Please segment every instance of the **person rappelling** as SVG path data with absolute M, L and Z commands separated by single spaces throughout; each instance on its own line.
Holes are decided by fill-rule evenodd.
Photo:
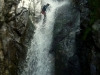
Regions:
M 44 21 L 43 19 L 44 23 L 46 19 L 46 11 L 48 7 L 50 4 L 46 3 L 48 4 L 44 5 L 41 12 L 44 16 Z

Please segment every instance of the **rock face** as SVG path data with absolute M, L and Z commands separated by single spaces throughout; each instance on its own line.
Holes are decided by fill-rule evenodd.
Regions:
M 59 18 L 57 18 L 55 23 L 54 30 L 54 35 L 53 50 L 55 53 L 55 74 L 58 75 L 100 75 L 100 56 L 100 20 L 94 17 L 90 17 L 90 14 L 92 13 L 96 14 L 93 12 L 90 12 L 89 6 L 91 6 L 88 1 L 88 0 L 72 0 L 74 2 L 70 2 L 72 3 L 72 6 L 68 6 L 62 9 L 57 9 L 64 12 L 63 13 L 59 12 L 58 15 Z M 78 27 L 77 25 L 78 24 L 78 23 L 81 25 L 80 26 L 80 32 L 77 31 L 77 27 L 75 33 L 75 26 Z M 78 19 L 81 19 L 80 20 L 80 22 L 81 23 L 77 22 Z M 78 18 L 78 16 L 79 12 L 80 13 L 80 17 Z M 71 9 L 72 10 L 68 10 L 67 7 Z M 74 16 L 73 14 L 70 14 L 74 12 Z M 93 2 L 95 3 L 97 0 Z M 89 1 L 93 1 L 91 0 L 89 0 Z M 94 20 L 95 18 L 97 20 Z M 70 35 L 72 34 L 74 34 L 74 35 Z M 75 37 L 71 37 L 74 36 L 75 35 Z M 75 41 L 75 42 L 72 41 L 76 40 Z M 74 48 L 74 49 L 72 48 L 73 46 Z M 63 10 L 65 9 L 66 11 Z M 99 8 L 97 11 L 98 12 Z M 77 16 L 75 16 L 76 14 Z M 98 16 L 100 16 L 99 14 Z M 73 32 L 74 29 L 74 33 Z M 70 12 L 67 12 L 68 11 Z M 94 24 L 93 22 L 94 21 Z M 69 46 L 70 45 L 72 46 Z
M 95 43 L 98 48 L 100 48 L 100 20 L 98 20 L 93 24 L 92 29 L 93 27 L 93 38 Z
M 80 21 L 80 15 L 78 7 L 76 6 L 74 1 L 72 2 L 70 3 L 72 4 L 64 6 L 59 9 L 58 10 L 58 14 L 55 22 L 54 31 L 54 36 L 53 47 L 53 51 L 55 54 L 55 75 L 81 75 L 81 70 L 80 66 L 79 59 L 78 55 L 76 54 L 75 41 L 75 34 L 79 31 L 80 27 L 79 29 Z
M 96 69 L 95 74 L 99 75 L 100 73 L 100 63 L 99 65 L 100 61 L 100 25 L 99 27 L 100 23 L 100 20 L 98 18 L 97 22 L 96 20 L 92 26 L 93 30 L 92 28 L 92 32 L 93 34 L 92 35 L 94 43 L 91 51 L 91 63 L 94 65 Z
M 100 51 L 100 49 L 99 44 L 100 46 L 99 37 L 100 39 L 99 34 L 100 36 L 99 30 L 100 26 L 99 28 L 99 17 L 98 19 L 99 14 L 97 17 L 97 14 L 94 14 L 98 12 L 99 5 L 98 4 L 98 0 L 95 1 L 89 0 L 89 4 L 87 0 L 82 0 L 84 1 L 83 6 L 83 8 L 85 8 L 83 12 L 80 13 L 82 13 L 81 16 L 85 16 L 86 17 L 82 17 L 81 26 L 80 24 L 81 28 L 81 33 L 77 35 L 77 36 L 81 38 L 82 39 L 78 39 L 76 40 L 80 42 L 76 42 L 80 44 L 79 46 L 82 48 L 77 48 L 80 50 L 77 52 L 81 53 L 79 55 L 80 57 L 80 61 L 82 66 L 83 72 L 82 70 L 82 75 L 100 75 L 100 64 L 99 66 L 100 60 L 99 62 L 100 58 L 100 55 L 99 57 Z M 89 9 L 88 7 L 90 7 L 90 10 Z M 82 11 L 82 8 L 81 9 Z M 91 13 L 90 11 L 91 10 Z M 88 70 L 85 70 L 86 69 Z
M 71 5 L 64 6 L 61 8 L 59 8 L 57 14 L 58 14 L 56 20 L 55 19 L 54 34 L 53 43 L 51 53 L 55 52 L 55 75 L 100 75 L 100 16 L 99 14 L 97 15 L 94 13 L 100 13 L 100 5 L 94 4 L 95 3 L 99 3 L 99 0 L 95 0 L 89 0 L 90 2 L 91 3 L 93 1 L 93 5 L 88 3 L 88 0 L 71 0 Z M 21 72 L 20 68 L 23 69 L 23 66 L 20 64 L 23 64 L 24 61 L 26 56 L 27 49 L 30 44 L 31 39 L 35 29 L 29 17 L 29 11 L 25 8 L 24 7 L 17 9 L 17 6 L 19 2 L 19 0 L 0 0 L 0 75 L 17 75 Z M 64 1 L 62 0 L 57 0 L 60 1 Z M 93 17 L 91 17 L 91 14 L 92 14 Z M 94 12 L 94 10 L 96 11 L 98 12 Z M 63 11 L 64 12 L 59 12 L 61 11 Z M 90 9 L 89 11 L 89 8 L 90 6 Z M 98 19 L 97 17 L 98 15 Z
M 25 8 L 24 7 L 17 9 L 17 6 L 19 2 L 18 0 L 0 0 L 0 75 L 18 75 L 19 71 L 20 73 L 20 68 L 24 68 L 23 67 L 21 64 L 24 62 L 26 55 L 27 50 L 30 40 L 31 42 L 32 35 L 34 31 L 34 27 L 30 20 L 28 16 L 29 16 L 28 10 Z

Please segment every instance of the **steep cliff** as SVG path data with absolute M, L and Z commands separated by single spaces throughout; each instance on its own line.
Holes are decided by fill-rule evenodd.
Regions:
M 38 12 L 35 7 L 38 7 L 38 3 L 41 6 L 42 3 L 37 1 L 37 6 L 35 6 L 33 1 L 34 11 L 33 9 L 29 4 L 30 8 L 30 9 L 23 7 L 17 8 L 20 1 L 21 0 L 0 0 L 0 75 L 20 75 L 24 70 L 23 74 L 38 74 L 36 75 L 45 74 L 43 75 L 48 74 L 49 75 L 54 73 L 47 73 L 52 71 L 51 70 L 52 66 L 54 68 L 52 72 L 54 72 L 55 70 L 55 75 L 100 75 L 100 13 L 100 1 L 98 0 L 68 0 L 69 4 L 64 5 L 58 8 L 56 3 L 52 3 L 54 0 L 51 1 L 51 9 L 47 15 L 49 15 L 49 17 L 47 17 L 48 22 L 47 20 L 46 26 L 43 27 L 40 21 L 41 20 L 40 9 L 39 12 Z M 33 24 L 35 24 L 33 20 L 37 22 L 38 23 L 37 28 L 38 29 L 34 32 L 35 28 Z M 25 60 L 28 59 L 28 66 L 26 70 L 24 72 L 26 65 L 22 65 L 27 61 Z M 57 0 L 58 2 L 57 2 L 60 6 L 59 2 L 65 1 L 66 0 Z M 33 37 L 34 33 L 35 33 L 34 39 L 31 41 L 31 40 Z M 30 49 L 29 53 L 27 51 L 29 47 L 32 49 Z M 32 46 L 30 47 L 31 42 L 32 42 Z M 26 58 L 26 57 L 27 52 L 28 53 L 27 58 Z M 53 25 L 54 22 L 54 29 L 52 25 Z M 46 0 L 44 0 L 44 4 Z M 38 13 L 39 15 L 35 15 Z M 55 60 L 55 64 L 54 66 L 54 62 Z M 50 0 L 48 0 L 49 3 Z M 53 41 L 52 39 L 53 36 Z
M 20 67 L 24 67 L 20 65 L 24 62 L 26 55 L 27 49 L 30 41 L 32 37 L 32 35 L 34 31 L 34 27 L 29 18 L 29 14 L 27 9 L 23 7 L 21 8 L 17 8 L 17 6 L 19 2 L 18 0 L 0 0 L 0 75 L 18 75 L 18 72 L 20 72 Z
M 58 75 L 81 75 L 81 70 L 80 66 L 79 59 L 78 55 L 76 54 L 75 39 L 75 34 L 79 32 L 80 30 L 80 11 L 75 1 L 73 0 L 72 0 L 69 5 L 66 5 L 58 9 L 57 17 L 55 23 L 54 30 L 54 34 L 53 32 L 54 37 L 52 38 L 54 38 L 53 43 L 53 47 L 51 52 L 54 52 L 55 56 L 55 74 Z
M 86 30 L 87 31 L 88 30 L 87 34 L 88 33 L 86 40 L 85 38 L 84 41 L 85 39 L 85 43 L 87 43 L 86 47 L 87 45 L 87 49 L 88 47 L 90 51 L 89 59 L 90 58 L 89 62 L 90 64 L 90 74 L 93 75 L 99 75 L 100 73 L 100 64 L 99 66 L 100 60 L 99 62 L 100 58 L 100 55 L 99 57 L 100 52 L 98 51 L 100 51 L 99 42 L 100 44 L 99 39 L 100 38 L 99 35 L 100 35 L 99 30 L 99 24 L 100 14 L 99 16 L 100 11 L 99 10 L 100 6 L 100 2 L 97 0 L 94 1 L 90 0 L 89 0 L 90 14 L 90 19 L 89 24 Z
M 99 57 L 100 51 L 100 46 L 99 48 L 100 42 L 99 43 L 100 35 L 100 29 L 99 23 L 100 23 L 99 19 L 100 17 L 99 12 L 100 4 L 98 0 L 92 1 L 94 0 L 71 0 L 74 1 L 70 3 L 73 3 L 69 6 L 66 7 L 71 8 L 71 10 L 66 9 L 68 8 L 58 9 L 60 10 L 64 12 L 65 13 L 58 13 L 58 17 L 60 17 L 56 19 L 56 21 L 54 29 L 54 38 L 53 47 L 53 51 L 55 51 L 55 56 L 56 60 L 55 62 L 56 70 L 55 68 L 56 74 L 57 75 L 91 75 L 99 75 L 100 69 L 100 64 L 99 66 L 100 60 L 100 55 Z M 74 30 L 75 26 L 76 26 L 76 28 L 78 23 L 80 25 L 80 29 L 75 29 Z M 80 20 L 79 21 L 77 24 L 74 23 L 76 23 L 78 19 Z M 74 34 L 75 35 L 76 36 L 72 38 L 72 37 Z M 72 40 L 76 39 L 74 43 Z M 78 15 L 80 15 L 80 17 L 78 18 Z M 75 43 L 75 47 L 74 47 L 73 43 L 74 44 Z M 74 33 L 72 36 L 71 34 Z M 73 28 L 74 32 L 72 30 Z M 74 11 L 74 15 L 73 13 Z M 71 17 L 70 15 L 71 13 Z M 77 31 L 78 30 L 80 31 Z
M 81 40 L 81 45 L 84 45 L 78 50 L 81 50 L 82 47 L 82 51 L 80 51 L 78 51 L 82 54 L 78 56 L 80 56 L 80 59 L 83 58 L 83 61 L 85 57 L 85 62 L 86 62 L 83 66 L 83 70 L 84 70 L 82 75 L 99 75 L 100 73 L 100 64 L 99 66 L 100 60 L 99 62 L 100 58 L 100 55 L 99 57 L 100 52 L 98 51 L 100 51 L 99 44 L 100 43 L 99 40 L 100 37 L 99 36 L 100 32 L 99 34 L 99 23 L 100 15 L 98 14 L 100 11 L 99 12 L 100 4 L 99 0 L 94 0 L 96 1 L 91 0 L 87 0 L 87 4 L 86 2 L 85 4 L 84 2 L 83 8 L 84 8 L 85 12 L 80 12 L 84 14 L 80 15 L 85 17 L 82 18 L 81 26 L 80 24 L 81 28 L 81 33 L 77 36 L 80 36 Z M 84 63 L 82 60 L 81 61 L 81 63 Z M 87 70 L 87 71 L 85 70 L 86 68 Z M 86 0 L 83 1 L 85 2 Z M 82 11 L 82 8 L 81 9 Z M 87 12 L 89 13 L 86 13 Z

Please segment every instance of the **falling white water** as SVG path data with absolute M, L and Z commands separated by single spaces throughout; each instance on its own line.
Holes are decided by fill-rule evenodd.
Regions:
M 49 51 L 51 47 L 52 40 L 53 34 L 53 27 L 55 20 L 56 15 L 55 13 L 58 8 L 66 4 L 68 4 L 68 1 L 59 2 L 52 0 L 46 0 L 42 1 L 42 5 L 43 4 L 49 3 L 50 5 L 50 10 L 47 10 L 47 16 L 45 25 L 43 25 L 43 15 L 39 23 L 36 24 L 36 28 L 35 33 L 33 36 L 33 40 L 31 42 L 31 46 L 28 50 L 26 61 L 26 65 L 27 65 L 24 69 L 21 75 L 53 75 L 54 73 L 54 59 L 53 55 L 49 53 Z

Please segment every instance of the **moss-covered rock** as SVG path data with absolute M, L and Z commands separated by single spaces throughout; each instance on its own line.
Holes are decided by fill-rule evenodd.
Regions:
M 100 13 L 99 15 L 100 11 L 100 1 L 98 0 L 89 0 L 89 6 L 91 11 L 90 14 L 90 25 L 91 25 L 97 20 L 100 18 Z
M 90 19 L 88 23 L 88 26 L 85 28 L 83 37 L 84 41 L 87 37 L 89 33 L 93 31 L 92 26 L 96 20 L 97 21 L 99 18 L 100 20 L 100 13 L 99 15 L 100 11 L 100 1 L 98 0 L 93 1 L 95 0 L 88 0 L 89 2 L 89 6 L 90 12 L 89 19 Z
M 88 53 L 86 57 L 87 57 L 87 62 L 88 60 L 87 64 L 88 62 L 88 66 L 90 69 L 90 75 L 99 75 L 100 73 L 100 64 L 99 66 L 100 61 L 98 60 L 100 60 L 100 56 L 98 56 L 100 53 L 100 46 L 99 48 L 100 44 L 100 40 L 99 42 L 100 36 L 99 38 L 100 33 L 98 32 L 100 32 L 100 28 L 99 23 L 100 16 L 99 12 L 100 12 L 99 10 L 100 6 L 100 1 L 98 0 L 87 0 L 89 1 L 88 6 L 90 10 L 89 14 L 90 15 L 86 17 L 90 19 L 87 21 L 86 21 L 83 19 L 84 20 L 81 24 L 81 29 L 82 27 L 81 34 L 82 38 L 84 41 L 83 42 L 84 46 L 88 51 L 87 50 Z

